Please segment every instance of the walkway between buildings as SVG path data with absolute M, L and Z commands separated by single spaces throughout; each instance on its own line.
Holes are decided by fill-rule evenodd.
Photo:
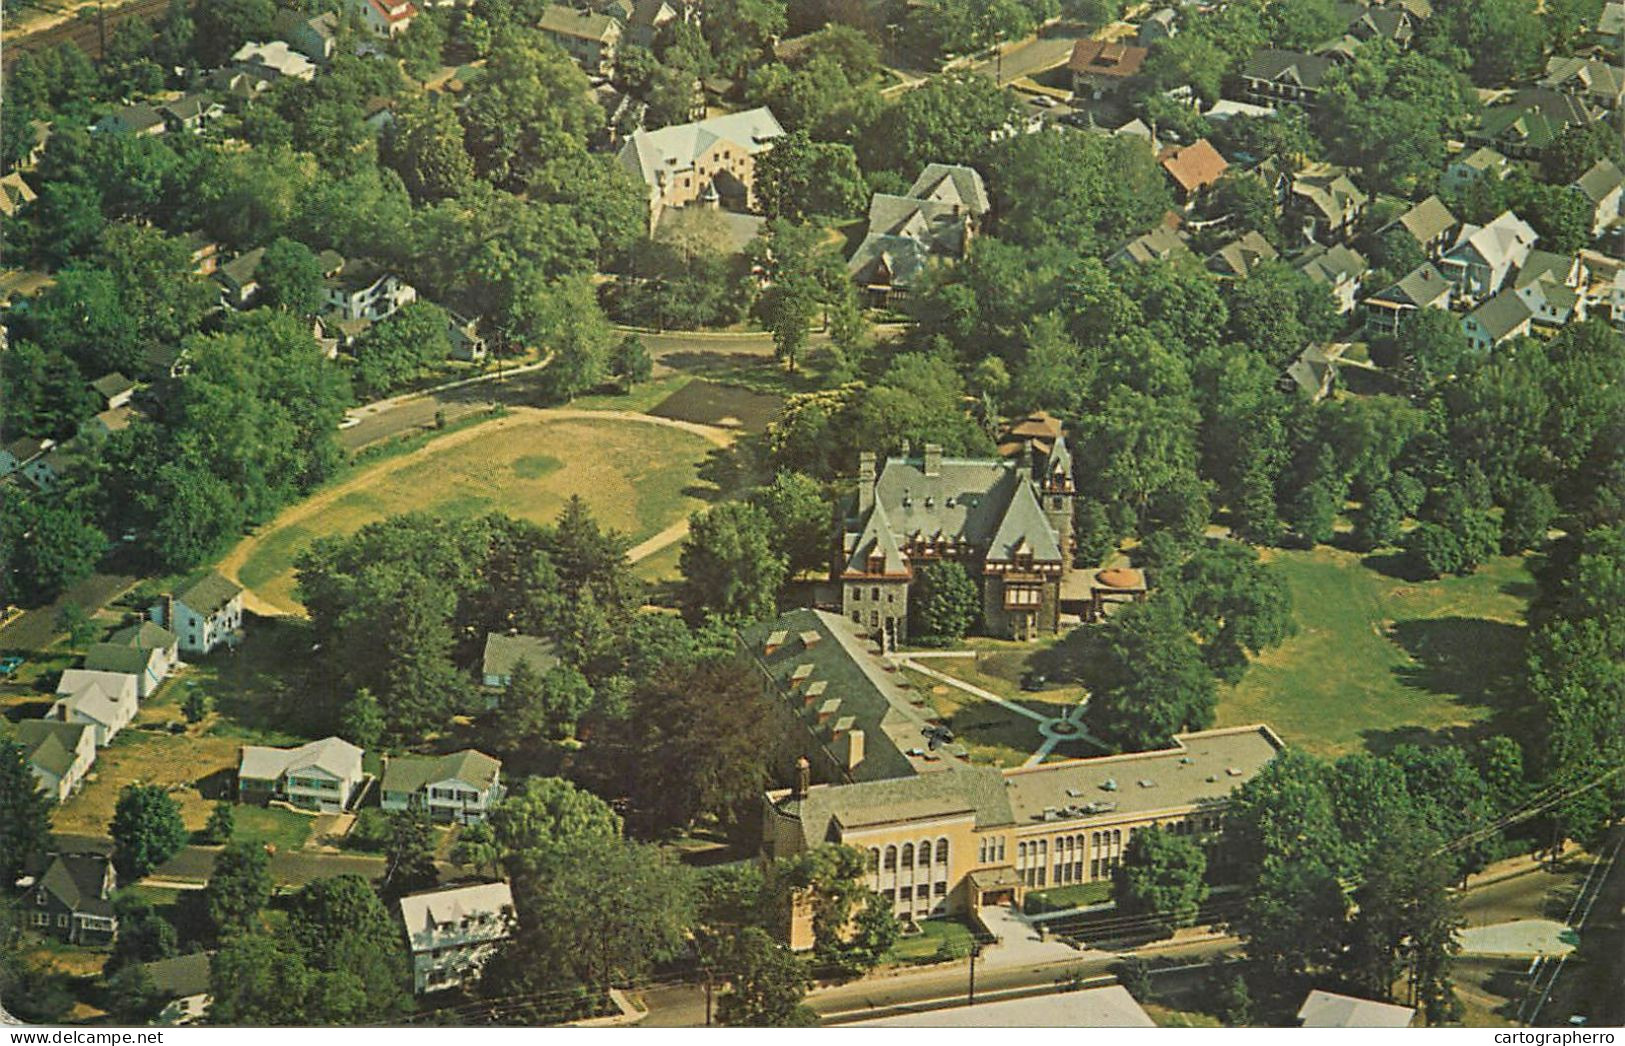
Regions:
M 1010 701 L 992 692 L 926 666 L 917 659 L 925 657 L 952 657 L 975 656 L 974 650 L 923 654 L 914 653 L 894 655 L 892 659 L 895 663 L 1034 721 L 1043 741 L 1022 766 L 1036 766 L 1050 755 L 1059 744 L 1070 741 L 1082 740 L 1104 750 L 1108 747 L 1087 732 L 1082 722 L 1088 699 L 1084 697 L 1062 717 L 1051 718 L 1018 703 Z

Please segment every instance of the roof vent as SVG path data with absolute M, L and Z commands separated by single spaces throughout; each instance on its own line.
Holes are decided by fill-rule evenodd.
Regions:
M 1083 789 L 1069 788 L 1065 790 L 1068 797 L 1075 798 L 1079 798 L 1086 794 Z
M 925 508 L 929 509 L 934 507 L 934 497 L 930 496 L 926 496 L 924 504 Z
M 801 663 L 793 671 L 790 678 L 792 685 L 796 685 L 807 680 L 815 669 L 812 663 Z
M 1179 760 L 1180 764 L 1187 765 L 1191 764 L 1194 760 L 1189 756 L 1181 756 Z
M 805 648 L 810 649 L 814 647 L 821 641 L 822 637 L 821 633 L 815 630 L 806 630 L 799 633 L 799 636 Z

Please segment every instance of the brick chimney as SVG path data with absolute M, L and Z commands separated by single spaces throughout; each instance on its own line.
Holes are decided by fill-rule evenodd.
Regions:
M 935 477 L 941 475 L 942 449 L 941 444 L 931 443 L 925 443 L 923 457 L 923 474 L 928 477 Z
M 876 476 L 876 459 L 873 451 L 861 451 L 859 455 L 858 484 L 858 505 L 860 513 L 866 513 L 873 507 Z
M 798 757 L 796 764 L 795 783 L 792 790 L 792 798 L 800 799 L 806 796 L 810 788 L 810 764 L 806 756 Z

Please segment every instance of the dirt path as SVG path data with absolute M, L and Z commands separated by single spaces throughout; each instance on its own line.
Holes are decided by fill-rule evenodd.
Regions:
M 506 428 L 532 424 L 539 420 L 613 420 L 676 429 L 701 437 L 717 447 L 730 447 L 738 433 L 705 425 L 629 411 L 552 408 L 510 407 L 506 416 L 434 440 L 406 454 L 379 463 L 284 510 L 256 534 L 246 538 L 221 560 L 216 569 L 223 575 L 241 584 L 238 573 L 261 543 L 282 528 L 315 517 L 346 496 L 378 480 L 442 452 Z M 685 518 L 632 548 L 629 558 L 635 563 L 685 537 L 689 526 Z M 277 605 L 248 588 L 244 595 L 245 608 L 260 616 L 280 616 L 303 613 L 297 608 Z

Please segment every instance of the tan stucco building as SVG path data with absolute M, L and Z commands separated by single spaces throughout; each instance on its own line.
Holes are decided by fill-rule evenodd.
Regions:
M 650 209 L 649 228 L 652 234 L 664 210 L 698 204 L 746 211 L 754 208 L 755 158 L 785 133 L 771 109 L 761 107 L 700 121 L 633 133 L 617 155 L 618 162 L 648 187 Z

